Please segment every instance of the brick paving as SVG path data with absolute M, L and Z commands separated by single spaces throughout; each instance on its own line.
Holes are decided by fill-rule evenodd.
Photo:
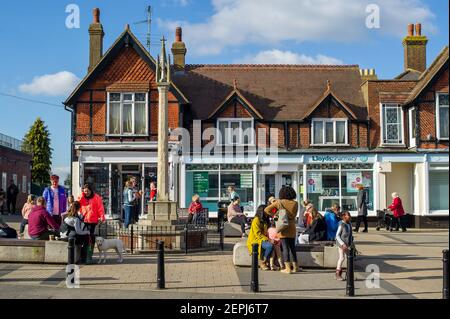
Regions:
M 110 252 L 107 264 L 80 266 L 81 290 L 94 294 L 112 290 L 133 292 L 138 295 L 141 290 L 143 298 L 158 293 L 169 298 L 183 296 L 201 296 L 221 298 L 231 298 L 238 295 L 250 297 L 256 296 L 250 292 L 250 268 L 235 268 L 232 263 L 232 251 L 213 251 L 186 255 L 182 254 L 165 255 L 166 288 L 165 292 L 157 291 L 157 255 L 126 255 L 124 264 L 118 264 L 116 255 Z M 372 229 L 369 234 L 356 234 L 358 249 L 361 253 L 356 262 L 356 296 L 362 298 L 441 298 L 442 276 L 442 249 L 448 248 L 448 231 L 430 231 L 412 230 L 406 234 L 400 233 L 376 232 Z M 277 272 L 260 272 L 261 297 L 299 298 L 345 298 L 345 282 L 334 281 L 334 271 L 321 269 L 305 269 L 304 272 L 288 276 Z M 65 283 L 65 266 L 0 264 L 0 286 L 3 292 L 1 298 L 9 298 L 5 287 L 22 286 L 37 286 L 56 289 L 55 294 L 59 295 L 59 291 L 67 291 Z M 380 288 L 370 289 L 366 287 L 366 267 L 371 264 L 377 265 L 381 272 Z

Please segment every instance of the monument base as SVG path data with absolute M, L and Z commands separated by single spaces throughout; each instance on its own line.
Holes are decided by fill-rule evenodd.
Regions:
M 177 202 L 165 201 L 158 201 L 154 202 L 148 202 L 148 214 L 147 219 L 142 221 L 142 224 L 149 226 L 161 227 L 162 226 L 171 226 L 177 224 Z

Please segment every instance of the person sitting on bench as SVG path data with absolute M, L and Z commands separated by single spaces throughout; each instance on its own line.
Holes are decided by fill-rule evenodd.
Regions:
M 32 211 L 28 217 L 28 232 L 30 236 L 33 240 L 49 240 L 51 235 L 56 236 L 60 235 L 58 231 L 60 227 L 56 222 L 52 216 L 46 211 L 46 202 L 43 197 L 39 197 L 36 202 L 36 206 L 32 210 Z
M 12 228 L 6 223 L 1 215 L 0 216 L 0 238 L 16 238 L 17 240 L 17 234 L 16 230 Z

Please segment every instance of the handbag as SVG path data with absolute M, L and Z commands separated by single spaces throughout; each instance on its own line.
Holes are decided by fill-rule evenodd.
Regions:
M 281 208 L 279 209 L 277 213 L 277 217 L 274 219 L 275 221 L 276 228 L 277 232 L 280 232 L 286 229 L 289 225 L 289 217 L 287 211 L 282 204 L 280 200 L 280 202 Z

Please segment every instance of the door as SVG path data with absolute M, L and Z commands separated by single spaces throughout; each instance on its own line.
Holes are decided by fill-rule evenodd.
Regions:
M 294 190 L 295 189 L 293 173 L 279 173 L 275 174 L 266 174 L 265 177 L 265 199 L 263 200 L 267 201 L 268 198 L 273 195 L 273 196 L 277 197 L 279 196 L 279 192 L 283 186 L 287 186 L 294 187 Z

